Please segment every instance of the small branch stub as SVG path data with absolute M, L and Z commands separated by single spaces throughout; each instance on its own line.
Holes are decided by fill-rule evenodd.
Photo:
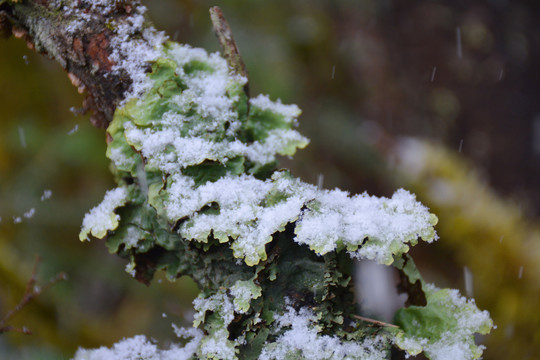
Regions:
M 213 25 L 214 31 L 217 37 L 223 52 L 223 54 L 230 68 L 235 74 L 248 78 L 248 73 L 245 64 L 242 59 L 230 27 L 221 10 L 218 6 L 215 6 L 210 9 L 210 15 Z M 246 91 L 247 89 L 247 83 L 246 85 Z
M 359 320 L 377 325 L 382 327 L 386 327 L 399 328 L 399 326 L 392 324 L 387 323 L 369 318 L 353 314 L 352 317 Z

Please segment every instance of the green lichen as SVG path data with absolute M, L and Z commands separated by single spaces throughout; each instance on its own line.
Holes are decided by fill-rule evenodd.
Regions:
M 395 315 L 395 322 L 400 328 L 395 335 L 395 345 L 413 355 L 424 352 L 428 358 L 435 360 L 444 358 L 444 353 L 452 353 L 455 358 L 464 359 L 477 359 L 481 357 L 483 347 L 475 345 L 474 334 L 488 334 L 494 325 L 487 311 L 480 311 L 476 306 L 473 300 L 468 300 L 461 296 L 457 290 L 447 289 L 440 289 L 430 284 L 425 283 L 410 257 L 403 257 L 395 262 L 395 266 L 402 271 L 409 285 L 419 283 L 422 288 L 417 290 L 421 291 L 425 297 L 425 305 L 413 305 L 398 310 Z
M 253 299 L 259 298 L 262 294 L 262 289 L 252 280 L 241 281 L 241 280 L 236 281 L 234 285 L 232 286 L 230 291 L 234 299 L 233 301 L 236 312 L 241 314 L 245 313 L 249 310 L 251 301 Z
M 120 216 L 114 212 L 116 209 L 126 204 L 128 200 L 129 192 L 127 187 L 119 187 L 113 190 L 108 191 L 102 203 L 93 209 L 85 216 L 79 237 L 81 241 L 87 240 L 90 234 L 97 238 L 102 238 L 106 236 L 108 231 L 116 230 L 119 225 Z
M 421 239 L 430 243 L 437 238 L 434 228 L 437 219 L 407 191 L 399 190 L 390 198 L 377 198 L 364 194 L 352 196 L 341 190 L 323 190 L 294 178 L 288 171 L 276 169 L 278 155 L 290 156 L 309 142 L 294 129 L 301 110 L 264 96 L 248 99 L 243 89 L 247 79 L 230 73 L 225 61 L 217 55 L 173 43 L 165 43 L 162 57 L 152 63 L 147 77 L 148 89 L 141 97 L 131 99 L 118 109 L 107 131 L 110 139 L 107 152 L 118 187 L 113 201 L 107 200 L 90 212 L 79 237 L 105 238 L 110 251 L 129 260 L 127 270 L 140 281 L 150 282 L 156 270 L 165 270 L 171 280 L 183 275 L 192 276 L 202 291 L 194 303 L 197 314 L 193 325 L 205 333 L 197 348 L 196 356 L 202 359 L 311 358 L 315 359 L 340 358 L 385 359 L 394 344 L 412 354 L 422 351 L 436 360 L 435 348 L 445 334 L 453 334 L 454 343 L 469 348 L 472 360 L 480 353 L 471 339 L 472 333 L 488 331 L 492 324 L 484 321 L 480 326 L 466 326 L 454 314 L 459 312 L 464 318 L 478 316 L 478 311 L 473 303 L 463 303 L 455 293 L 426 286 L 412 264 L 399 259 Z M 351 271 L 353 258 L 371 259 L 387 265 L 393 264 L 412 280 L 421 282 L 420 294 L 427 299 L 427 306 L 409 306 L 395 315 L 401 329 L 367 327 L 353 318 L 357 311 L 352 290 Z M 307 335 L 321 348 L 316 358 L 300 342 L 287 349 L 286 337 L 296 333 Z M 453 295 L 454 302 L 445 301 L 445 295 Z M 465 326 L 467 335 L 456 335 Z M 330 350 L 326 344 L 334 344 L 338 350 Z M 99 228 L 99 219 L 109 219 Z

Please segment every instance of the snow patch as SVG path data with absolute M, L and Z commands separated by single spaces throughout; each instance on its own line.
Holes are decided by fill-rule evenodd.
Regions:
M 114 213 L 115 209 L 125 204 L 128 196 L 128 190 L 122 186 L 106 192 L 103 202 L 92 209 L 84 217 L 81 231 L 79 237 L 81 241 L 88 240 L 88 236 L 91 234 L 98 238 L 103 238 L 109 230 L 113 230 L 119 225 L 120 216 Z
M 329 359 L 336 360 L 346 359 L 379 360 L 387 359 L 387 340 L 381 336 L 372 337 L 359 342 L 345 341 L 335 336 L 320 335 L 320 329 L 315 326 L 318 320 L 316 315 L 309 308 L 301 308 L 298 312 L 289 306 L 286 313 L 276 317 L 277 326 L 275 332 L 283 332 L 276 341 L 265 346 L 258 360 L 282 360 L 296 358 L 315 360 L 325 360 Z
M 142 335 L 138 335 L 132 338 L 125 339 L 115 344 L 110 348 L 103 347 L 96 349 L 79 349 L 72 360 L 142 360 L 185 360 L 192 359 L 199 343 L 203 336 L 202 331 L 193 328 L 189 329 L 178 328 L 173 324 L 176 335 L 181 338 L 193 338 L 184 346 L 174 344 L 168 349 L 162 350 Z

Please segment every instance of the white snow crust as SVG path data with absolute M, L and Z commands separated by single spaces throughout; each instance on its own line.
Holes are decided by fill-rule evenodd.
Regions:
M 365 194 L 350 197 L 348 193 L 340 190 L 320 190 L 316 186 L 276 173 L 271 179 L 264 181 L 249 175 L 227 177 L 196 187 L 193 178 L 179 174 L 174 175 L 166 204 L 167 215 L 170 219 L 191 218 L 178 229 L 182 236 L 189 239 L 205 239 L 213 229 L 215 235 L 236 239 L 232 246 L 237 257 L 244 257 L 248 263 L 257 263 L 266 243 L 270 241 L 272 234 L 283 229 L 286 224 L 296 221 L 296 242 L 306 245 L 321 255 L 336 250 L 340 245 L 349 248 L 351 256 L 373 260 L 386 264 L 392 261 L 392 253 L 408 249 L 407 244 L 420 236 L 429 241 L 435 239 L 432 227 L 433 220 L 427 208 L 416 201 L 414 195 L 402 189 L 397 191 L 392 198 L 376 197 Z M 218 203 L 220 208 L 219 214 L 198 214 L 199 209 L 213 202 Z M 280 193 L 285 199 L 271 206 L 265 201 L 273 191 Z M 364 244 L 366 237 L 373 240 Z M 309 210 L 301 210 L 306 204 Z
M 112 52 L 109 59 L 115 63 L 112 69 L 113 74 L 118 75 L 125 73 L 132 79 L 131 89 L 127 92 L 121 105 L 133 98 L 140 96 L 151 87 L 151 81 L 147 78 L 146 70 L 151 62 L 162 56 L 162 47 L 167 38 L 164 32 L 159 32 L 145 22 L 144 15 L 148 9 L 144 6 L 138 4 L 133 7 L 132 12 L 129 16 L 118 21 L 113 16 L 109 25 L 114 34 L 111 38 L 110 45 Z M 52 1 L 48 6 L 53 7 L 63 6 L 62 12 L 68 19 L 72 19 L 65 31 L 72 33 L 76 31 L 92 20 L 93 13 L 106 16 L 112 13 L 117 5 L 117 1 L 111 0 L 82 0 L 77 2 L 73 2 L 68 5 L 64 5 L 59 1 Z
M 104 199 L 100 204 L 92 209 L 84 217 L 80 236 L 81 240 L 87 240 L 90 233 L 99 238 L 103 238 L 108 230 L 112 230 L 116 228 L 121 217 L 113 212 L 116 208 L 125 204 L 127 200 L 128 192 L 126 188 L 122 187 L 119 187 L 106 192 Z
M 185 346 L 173 345 L 168 349 L 163 350 L 158 348 L 155 344 L 148 340 L 145 336 L 141 335 L 119 341 L 110 348 L 103 347 L 96 349 L 79 349 L 74 356 L 73 360 L 155 360 L 185 360 L 192 359 L 203 336 L 202 331 L 194 328 L 187 329 L 179 328 L 173 325 L 176 335 L 181 338 L 193 338 Z
M 276 331 L 286 330 L 274 343 L 266 344 L 258 360 L 282 360 L 296 358 L 315 360 L 340 360 L 344 359 L 353 360 L 387 360 L 387 341 L 382 335 L 366 339 L 362 342 L 345 341 L 335 336 L 321 335 L 316 327 L 317 317 L 309 308 L 301 308 L 298 312 L 289 306 L 286 313 L 276 317 L 277 325 Z

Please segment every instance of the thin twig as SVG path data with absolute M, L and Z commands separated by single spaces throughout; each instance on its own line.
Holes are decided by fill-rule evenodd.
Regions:
M 363 321 L 375 324 L 381 326 L 388 327 L 399 328 L 399 326 L 372 319 L 365 317 L 353 314 L 352 316 L 357 319 Z
M 248 74 L 246 66 L 241 57 L 236 43 L 232 34 L 232 31 L 227 21 L 224 16 L 222 10 L 217 6 L 210 8 L 210 15 L 215 33 L 222 49 L 223 54 L 231 70 L 236 74 L 244 77 L 248 80 Z M 246 83 L 245 87 L 246 93 L 249 97 L 248 85 Z
M 48 283 L 41 287 L 36 285 L 36 280 L 37 268 L 40 260 L 39 256 L 36 256 L 33 269 L 30 277 L 26 285 L 26 288 L 23 296 L 17 305 L 6 314 L 0 321 L 0 334 L 8 331 L 20 332 L 24 334 L 33 334 L 25 325 L 21 328 L 14 327 L 6 324 L 10 319 L 24 308 L 32 299 L 36 297 L 44 291 L 58 282 L 67 279 L 67 274 L 60 272 L 50 279 Z

